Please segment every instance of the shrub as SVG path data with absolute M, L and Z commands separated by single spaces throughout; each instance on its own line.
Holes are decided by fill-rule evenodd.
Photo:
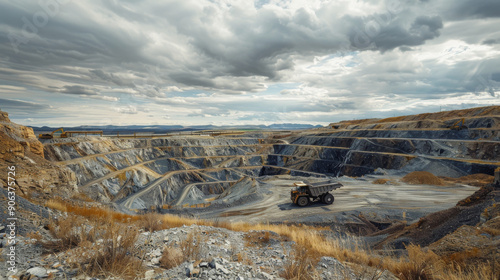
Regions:
M 284 271 L 279 275 L 285 279 L 294 280 L 312 280 L 318 278 L 317 272 L 315 267 L 320 258 L 314 252 L 310 250 L 306 247 L 299 244 L 295 244 L 287 259 L 284 264 Z
M 165 247 L 163 251 L 162 256 L 160 260 L 160 266 L 164 268 L 168 269 L 176 267 L 185 261 L 185 257 L 184 257 L 182 252 L 180 249 L 173 247 Z
M 391 269 L 394 274 L 399 278 L 403 280 L 428 280 L 435 279 L 434 275 L 439 274 L 441 269 L 444 265 L 444 264 L 440 257 L 430 250 L 423 251 L 420 246 L 412 245 L 408 245 L 407 249 L 409 261 L 401 261 L 392 265 Z
M 87 241 L 92 243 L 95 239 L 95 235 L 93 233 L 92 227 L 87 226 L 84 219 L 75 215 L 68 214 L 68 216 L 57 220 L 52 220 L 47 226 L 49 231 L 55 240 L 44 241 L 42 240 L 39 241 L 44 248 L 50 252 L 58 252 L 73 248 Z
M 109 223 L 102 229 L 103 241 L 92 256 L 88 260 L 84 266 L 83 271 L 89 275 L 96 277 L 104 277 L 112 276 L 127 279 L 136 279 L 138 275 L 142 273 L 141 261 L 133 256 L 136 252 L 134 245 L 138 236 L 137 228 L 117 223 Z
M 162 221 L 162 216 L 161 214 L 153 213 L 148 213 L 146 214 L 141 216 L 141 218 L 138 222 L 139 226 L 150 232 L 158 231 L 164 229 L 164 227 Z

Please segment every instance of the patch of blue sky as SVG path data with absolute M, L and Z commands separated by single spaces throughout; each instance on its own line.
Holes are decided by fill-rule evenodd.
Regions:
M 182 91 L 180 92 L 176 91 L 168 92 L 167 95 L 171 97 L 198 97 L 202 94 L 210 95 L 214 92 L 203 90 L 188 90 L 186 91 Z
M 291 82 L 289 83 L 278 83 L 269 85 L 267 89 L 264 91 L 259 93 L 258 95 L 276 95 L 280 94 L 283 90 L 292 89 L 297 89 L 302 84 L 300 83 L 295 82 Z
M 350 61 L 348 61 L 345 65 L 344 63 L 344 67 L 354 67 L 360 64 L 354 61 L 358 54 L 358 51 L 351 51 L 349 52 L 338 52 L 324 57 L 320 60 L 318 61 L 314 64 L 308 67 L 309 68 L 321 67 L 328 63 L 330 60 L 339 58 L 340 57 L 351 57 Z

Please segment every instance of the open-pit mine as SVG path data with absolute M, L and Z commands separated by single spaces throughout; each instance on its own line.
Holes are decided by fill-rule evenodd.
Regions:
M 498 245 L 500 203 L 500 106 L 379 119 L 344 121 L 320 128 L 296 131 L 245 131 L 220 133 L 202 132 L 191 135 L 168 135 L 141 137 L 86 136 L 45 139 L 37 139 L 32 129 L 10 122 L 7 113 L 0 113 L 0 164 L 4 171 L 8 166 L 16 166 L 16 191 L 19 216 L 18 235 L 50 233 L 54 239 L 66 216 L 59 214 L 59 226 L 43 226 L 43 218 L 49 225 L 56 210 L 78 213 L 88 219 L 101 207 L 114 211 L 116 219 L 130 221 L 146 213 L 169 214 L 191 221 L 199 221 L 232 229 L 232 224 L 300 225 L 320 226 L 331 229 L 324 236 L 342 237 L 345 233 L 363 236 L 362 243 L 373 249 L 391 252 L 405 249 L 411 243 L 434 249 L 445 261 L 461 252 L 477 259 L 479 263 L 490 263 L 486 256 L 495 256 Z M 326 181 L 339 183 L 343 186 L 330 192 L 336 198 L 332 204 L 317 201 L 301 207 L 291 201 L 290 193 L 296 181 L 311 184 Z M 158 246 L 163 246 L 161 240 L 177 248 L 177 229 L 168 231 L 158 231 Z M 234 238 L 244 238 L 233 232 L 227 232 L 233 239 L 218 247 L 223 254 L 235 253 Z M 5 204 L 9 179 L 5 172 L 0 179 Z M 283 265 L 269 257 L 269 267 L 277 268 L 273 275 L 280 275 Z M 344 252 L 347 260 L 372 267 L 374 262 L 365 263 Z M 179 230 L 184 235 L 199 232 L 197 228 Z M 387 264 L 385 269 L 398 274 L 398 267 Z M 185 273 L 174 269 L 164 273 L 177 276 Z M 260 269 L 246 274 L 260 279 Z M 74 275 L 86 271 L 91 274 L 88 263 L 83 270 L 75 270 Z M 206 234 L 214 234 L 215 230 L 211 227 L 201 229 Z M 128 253 L 144 261 L 144 253 Z M 313 252 L 335 256 L 322 248 Z M 289 237 L 300 244 L 306 241 L 297 239 L 290 232 Z M 147 266 L 159 267 L 154 257 Z M 225 270 L 210 271 L 199 265 L 199 269 L 223 274 Z M 284 252 L 284 245 L 279 245 L 274 252 Z M 28 255 L 22 265 L 30 268 Z M 0 216 L 3 224 L 7 218 L 5 211 Z M 59 276 L 67 272 L 55 269 Z M 33 251 L 32 255 L 41 256 L 41 252 Z M 146 226 L 152 233 L 155 226 Z M 322 279 L 337 279 L 325 275 Z M 167 223 L 162 228 L 173 227 Z
M 457 177 L 478 173 L 493 175 L 496 168 L 500 166 L 500 133 L 497 126 L 500 121 L 498 106 L 463 111 L 460 115 L 449 112 L 376 120 L 363 120 L 335 123 L 326 128 L 293 132 L 250 132 L 243 134 L 216 136 L 204 135 L 157 138 L 125 139 L 101 137 L 87 137 L 43 140 L 45 159 L 74 171 L 79 191 L 96 201 L 115 205 L 121 212 L 158 211 L 162 213 L 181 213 L 198 217 L 261 222 L 316 222 L 320 223 L 357 220 L 360 212 L 372 213 L 380 219 L 417 219 L 426 214 L 451 207 L 459 200 L 473 193 L 477 188 L 460 184 L 451 186 L 413 185 L 399 181 L 400 177 L 413 171 L 427 171 L 436 176 Z M 331 193 L 337 197 L 332 206 L 316 202 L 302 209 L 290 203 L 290 189 L 297 180 L 315 182 L 336 178 L 344 187 Z M 452 126 L 463 118 L 466 129 Z M 384 184 L 371 184 L 377 179 L 390 179 Z

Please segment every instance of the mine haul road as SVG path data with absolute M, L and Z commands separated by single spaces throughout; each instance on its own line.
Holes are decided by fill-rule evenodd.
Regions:
M 290 197 L 290 190 L 294 182 L 301 179 L 311 179 L 286 176 L 277 176 L 263 181 L 272 193 L 265 196 L 262 200 L 213 211 L 201 211 L 196 214 L 199 218 L 211 219 L 215 218 L 233 222 L 243 221 L 248 222 L 312 222 L 323 223 L 352 221 L 361 213 L 365 216 L 370 216 L 380 220 L 407 220 L 411 222 L 431 213 L 455 206 L 458 201 L 465 198 L 475 192 L 479 188 L 465 185 L 449 186 L 411 185 L 402 183 L 398 185 L 372 184 L 372 179 L 364 180 L 340 177 L 339 181 L 343 187 L 331 192 L 335 198 L 334 204 L 329 205 L 319 202 L 315 202 L 305 207 L 300 207 L 292 203 Z

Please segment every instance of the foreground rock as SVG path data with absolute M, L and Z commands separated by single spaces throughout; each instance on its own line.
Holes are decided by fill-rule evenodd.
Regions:
M 293 260 L 291 254 L 295 243 L 287 240 L 273 232 L 251 231 L 247 233 L 230 231 L 226 229 L 206 226 L 195 226 L 176 228 L 149 233 L 143 233 L 138 240 L 138 244 L 149 244 L 144 248 L 148 260 L 147 265 L 153 269 L 146 273 L 153 279 L 185 279 L 186 277 L 198 279 L 281 279 L 287 269 L 292 269 L 288 266 Z M 369 279 L 333 258 L 329 257 L 320 257 L 319 261 L 314 269 L 307 272 L 316 275 L 320 279 Z M 196 254 L 191 256 L 180 264 L 168 269 L 164 269 L 167 259 L 160 259 L 165 252 L 177 250 L 181 246 L 185 246 L 185 238 L 194 234 L 193 245 L 196 245 Z M 379 279 L 395 279 L 388 271 L 379 273 L 383 276 Z M 263 238 L 266 234 L 270 235 L 269 239 Z
M 192 225 L 153 232 L 145 232 L 140 235 L 136 243 L 136 257 L 143 260 L 144 274 L 138 278 L 147 279 L 284 279 L 283 275 L 292 270 L 291 262 L 298 261 L 294 257 L 294 242 L 289 241 L 273 232 L 260 231 L 238 232 L 216 227 Z M 20 237 L 24 252 L 21 260 L 23 264 L 15 274 L 10 273 L 11 279 L 45 279 L 90 279 L 78 270 L 86 256 L 93 252 L 79 247 L 55 254 L 43 254 L 40 245 L 34 245 L 32 240 Z M 319 279 L 372 279 L 372 275 L 380 275 L 380 279 L 396 279 L 391 273 L 367 267 L 360 269 L 359 265 L 355 269 L 331 257 L 318 256 L 315 266 L 308 269 L 304 272 Z M 119 277 L 109 277 L 108 279 L 122 279 Z M 308 259 L 298 260 L 307 263 Z

